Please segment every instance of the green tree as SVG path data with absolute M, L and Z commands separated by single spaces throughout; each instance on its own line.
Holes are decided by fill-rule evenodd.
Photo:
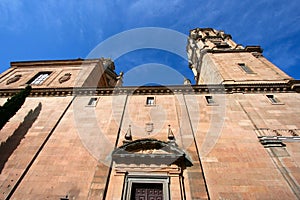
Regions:
M 32 89 L 30 85 L 27 86 L 19 92 L 7 100 L 3 106 L 0 106 L 0 130 L 2 129 L 4 125 L 8 122 L 10 118 L 14 116 L 16 113 L 21 107 L 25 101 L 26 97 L 30 94 L 31 89 Z

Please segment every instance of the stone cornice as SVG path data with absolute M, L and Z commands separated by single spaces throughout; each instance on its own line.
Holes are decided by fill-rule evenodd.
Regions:
M 147 95 L 188 94 L 209 94 L 216 93 L 214 94 L 247 93 L 277 93 L 296 92 L 300 92 L 300 80 L 293 80 L 286 83 L 248 83 L 236 84 L 236 83 L 221 85 L 223 84 L 197 85 L 193 85 L 151 86 L 142 86 L 138 87 L 136 86 L 101 88 L 74 88 L 70 87 L 66 88 L 33 88 L 30 94 L 31 97 L 40 96 L 70 96 L 74 95 L 85 96 L 92 96 L 97 95 L 101 96 L 108 95 L 120 95 L 124 94 L 129 95 Z M 0 89 L 0 97 L 10 97 L 16 93 L 21 89 Z
M 100 59 L 83 59 L 79 58 L 77 59 L 59 60 L 49 60 L 31 61 L 23 61 L 11 62 L 11 67 L 32 67 L 51 66 L 55 66 L 60 65 L 58 66 L 67 65 L 79 65 L 86 64 L 97 63 L 101 61 Z
M 232 49 L 228 48 L 220 49 L 206 49 L 208 53 L 235 53 L 239 52 L 238 53 L 246 52 L 250 53 L 248 52 L 255 52 L 262 53 L 263 51 L 263 49 L 261 47 L 257 46 L 248 46 L 244 49 Z

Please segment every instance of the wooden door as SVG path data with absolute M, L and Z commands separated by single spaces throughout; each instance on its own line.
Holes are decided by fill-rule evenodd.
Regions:
M 160 183 L 133 183 L 132 187 L 131 200 L 163 200 L 163 185 Z

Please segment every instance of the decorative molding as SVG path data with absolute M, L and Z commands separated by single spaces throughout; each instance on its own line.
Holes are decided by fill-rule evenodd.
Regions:
M 256 133 L 259 139 L 259 141 L 265 148 L 274 147 L 283 147 L 287 146 L 282 142 L 300 142 L 300 138 L 299 133 L 300 135 L 300 129 L 274 129 L 274 130 L 267 128 L 260 128 L 254 130 Z
M 263 93 L 261 94 L 275 93 L 300 92 L 291 86 L 300 83 L 299 79 L 285 82 L 273 82 L 265 83 L 267 82 L 238 83 L 234 83 L 202 85 L 196 85 L 188 86 L 184 85 L 176 86 L 145 86 L 135 87 L 137 86 L 120 87 L 114 88 L 116 87 L 90 88 L 85 87 L 77 88 L 68 87 L 46 88 L 33 88 L 31 92 L 30 96 L 68 96 L 72 95 L 85 96 L 93 96 L 97 95 L 101 96 L 118 95 L 157 95 L 190 94 L 220 94 L 243 93 Z M 0 89 L 0 97 L 9 97 L 13 95 L 18 92 L 22 88 L 17 88 L 15 89 Z
M 192 166 L 192 162 L 187 158 L 185 152 L 176 145 L 154 139 L 147 138 L 145 139 L 141 139 L 126 143 L 113 151 L 112 154 L 112 158 L 115 163 L 120 164 L 132 165 L 133 164 L 139 165 L 143 164 L 150 165 L 154 164 L 157 165 L 167 165 L 176 164 L 180 166 L 182 165 L 187 166 Z
M 247 53 L 251 53 L 255 52 L 260 53 L 264 50 L 260 49 L 252 48 L 245 50 L 247 49 L 239 49 L 235 48 L 237 49 L 227 48 L 228 49 L 224 48 L 226 49 L 206 49 L 207 51 L 207 53 L 243 53 L 243 52 Z
M 300 134 L 300 129 L 275 129 L 263 128 L 259 128 L 254 130 L 259 138 L 267 138 L 265 137 L 272 138 L 281 138 L 298 137 Z
M 45 60 L 27 61 L 23 61 L 11 62 L 11 67 L 18 67 L 18 68 L 23 67 L 27 67 L 34 68 L 32 67 L 50 66 L 54 66 L 61 67 L 62 65 L 67 66 L 65 65 L 74 66 L 80 66 L 86 64 L 95 64 L 102 61 L 100 60 L 102 59 L 83 59 L 79 58 L 77 59 L 58 60 Z
M 262 139 L 262 138 L 259 140 L 262 145 L 266 148 L 273 147 L 284 147 L 286 146 L 282 141 L 278 139 L 268 138 Z

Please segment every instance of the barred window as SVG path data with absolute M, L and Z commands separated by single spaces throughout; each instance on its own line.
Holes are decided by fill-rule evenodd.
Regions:
M 34 76 L 29 82 L 28 80 L 28 84 L 35 85 L 40 85 L 50 76 L 51 72 L 40 72 Z

